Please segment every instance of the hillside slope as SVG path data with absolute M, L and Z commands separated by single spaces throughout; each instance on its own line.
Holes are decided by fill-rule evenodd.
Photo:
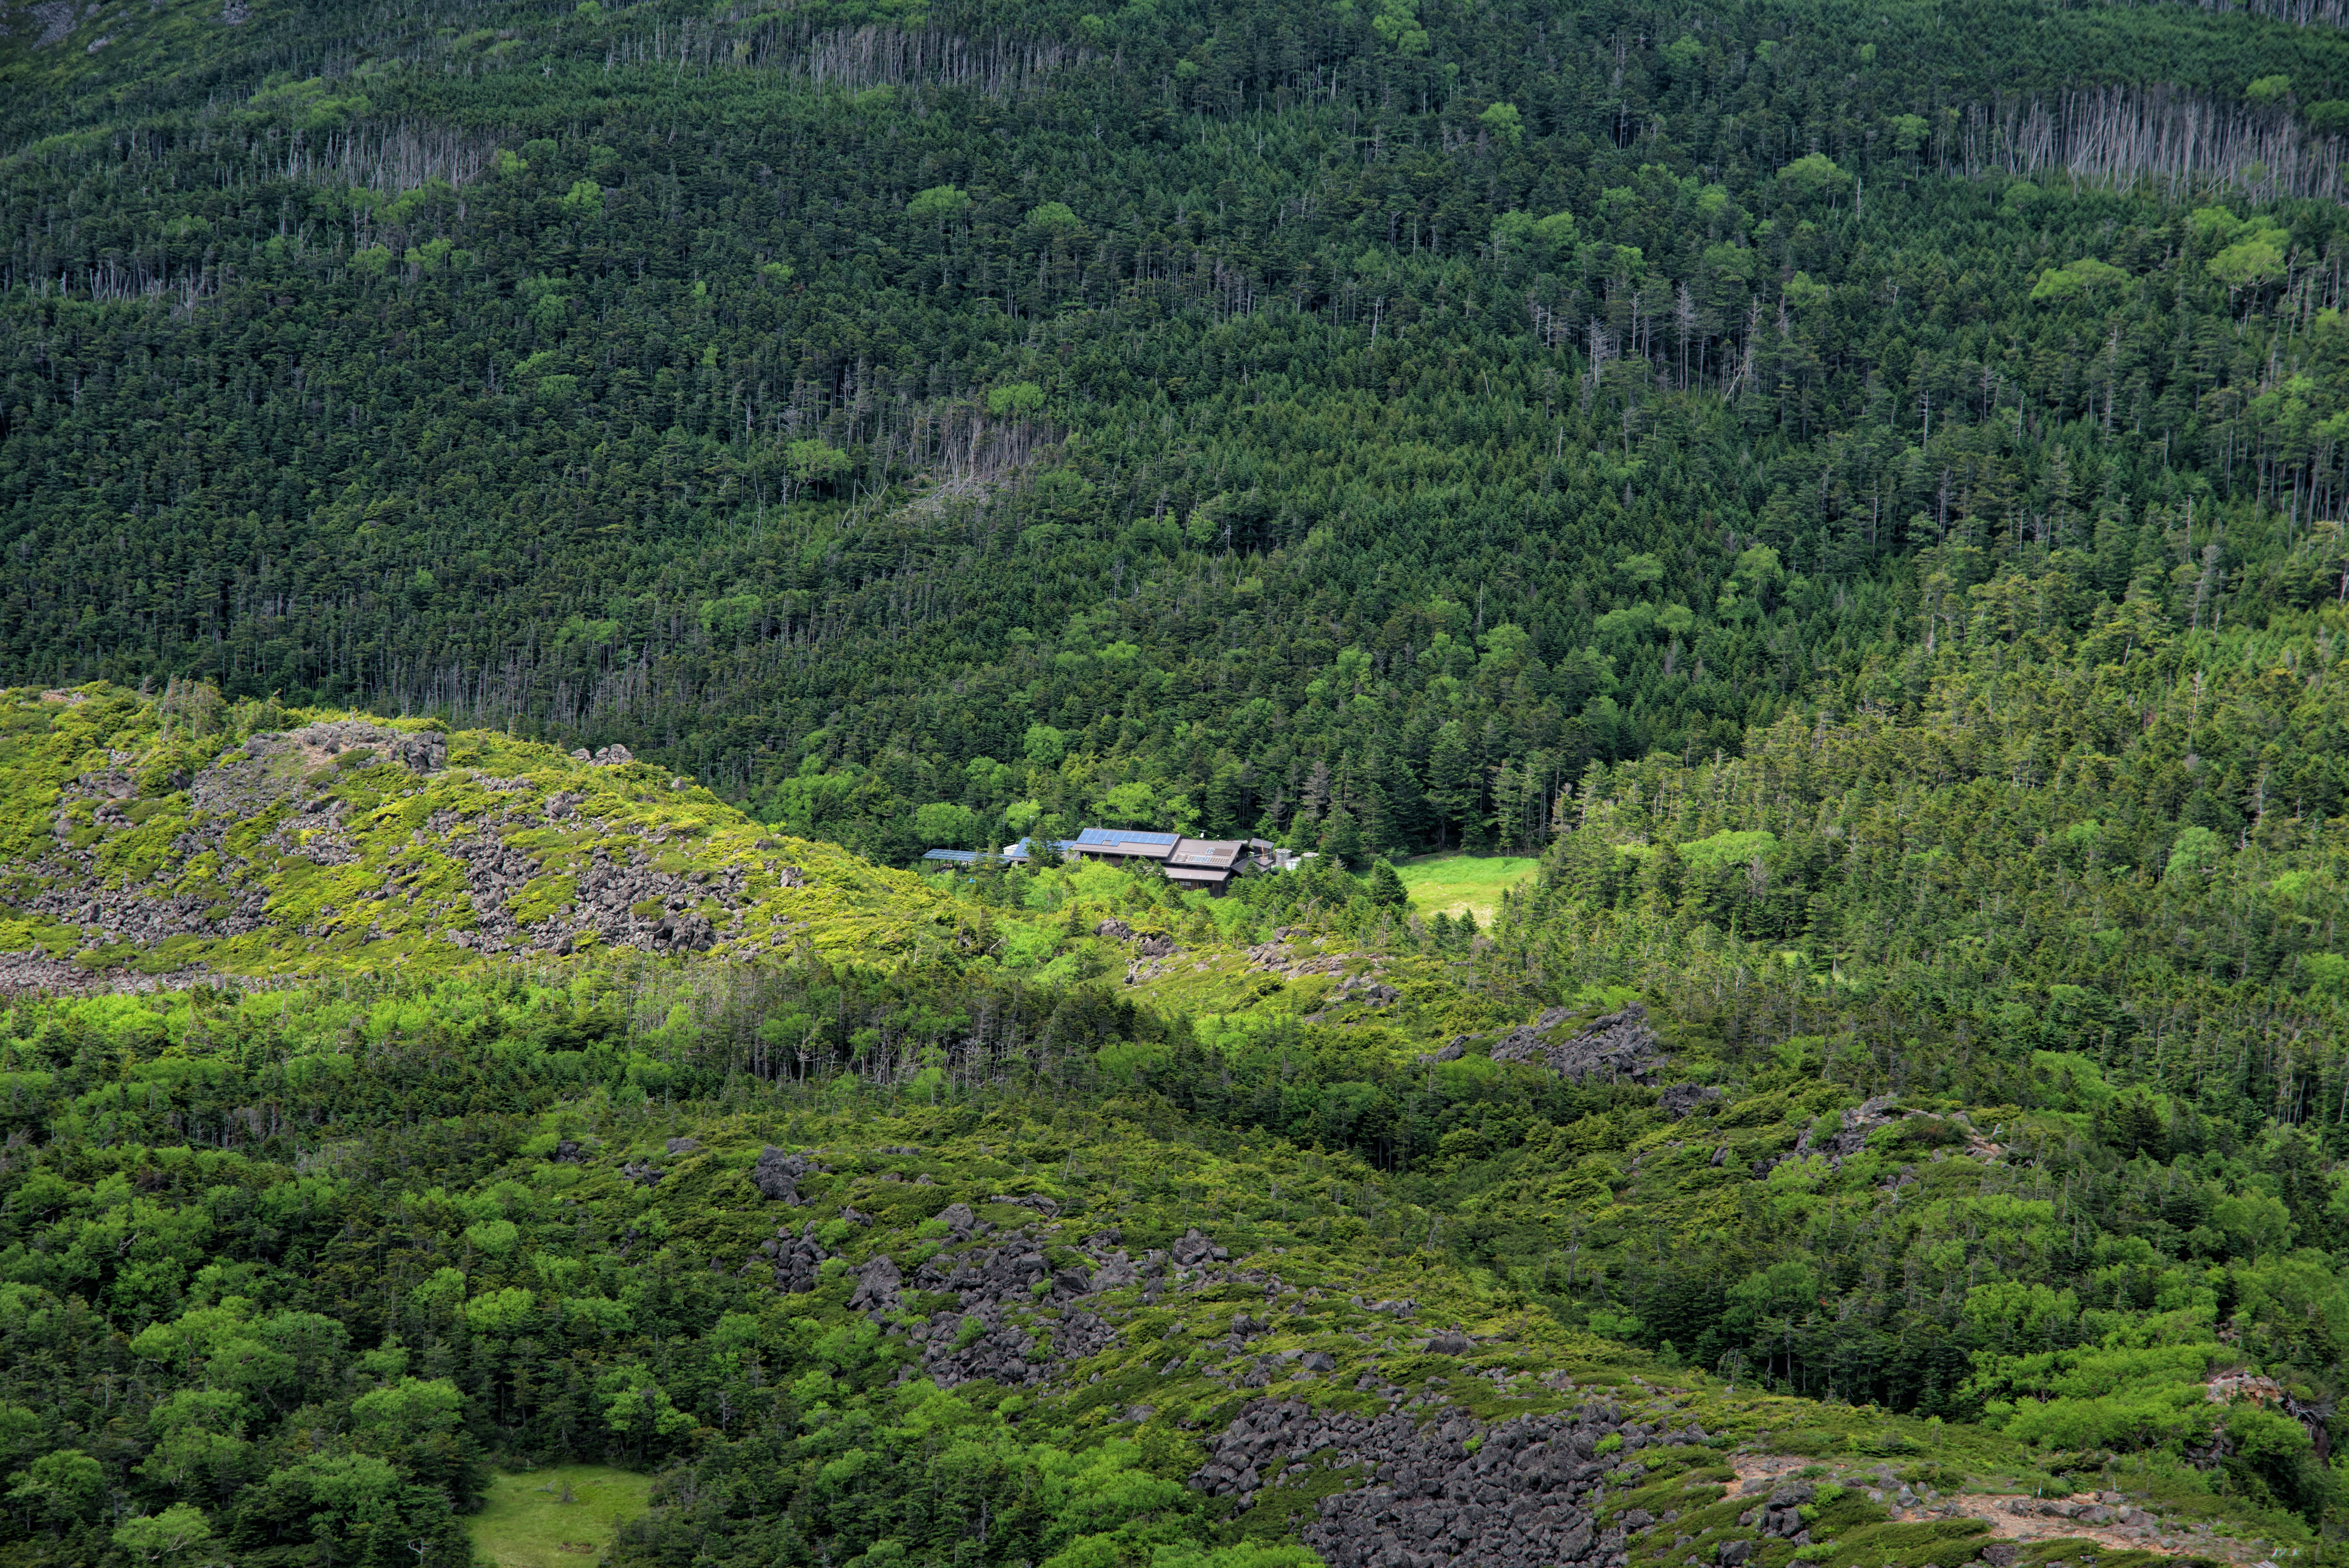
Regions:
M 540 1558 L 683 1568 L 2349 1568 L 2349 38 L 2340 0 L 2191 5 L 1461 0 L 0 0 L 0 1568 L 479 1568 L 487 1498 L 528 1488 Z M 1278 838 L 1315 858 L 1212 899 L 1105 864 L 891 868 L 1094 821 Z M 1413 901 L 1396 854 L 1502 851 L 1535 867 L 1464 919 Z M 575 1532 L 545 1467 L 595 1466 L 614 1487 Z
M 5 810 L 18 981 L 171 987 L 148 996 L 16 997 L 0 1026 L 0 1406 L 25 1563 L 233 1560 L 302 1568 L 406 1553 L 456 1568 L 486 1463 L 594 1460 L 657 1471 L 654 1513 L 619 1543 L 625 1563 L 914 1561 L 1059 1564 L 1419 1561 L 1912 1565 L 2219 1555 L 2310 1546 L 2332 1517 L 2342 1229 L 2323 1119 L 2294 1126 L 2211 1074 L 2198 1093 L 2001 1017 L 1960 1073 L 1888 1073 L 1856 1034 L 1806 1035 L 1772 1007 L 1724 1027 L 1698 970 L 1678 987 L 1556 979 L 1558 944 L 1631 942 L 1569 842 L 1489 935 L 1415 917 L 1379 882 L 1320 864 L 1209 900 L 1098 864 L 921 879 L 764 830 L 691 784 L 607 753 L 601 764 L 490 734 L 235 705 L 177 684 L 157 698 L 103 686 L 5 696 Z M 1876 1016 L 1872 993 L 1826 987 L 1814 1016 Z M 1714 934 L 1692 938 L 1712 963 L 1787 965 Z M 2076 1518 L 2034 1511 L 2071 1491 L 2113 1494 Z M 1609 797 L 1617 845 L 1637 789 Z
M 1092 10 L 1062 0 L 835 0 L 681 18 L 653 5 L 34 3 L 0 36 L 0 372 L 1 680 L 47 686 L 197 676 L 227 691 L 632 747 L 784 827 L 903 865 L 926 847 L 918 811 L 966 846 L 1098 814 L 1317 841 L 1340 807 L 1368 849 L 1542 845 L 1560 790 L 1591 763 L 1730 750 L 1814 691 L 1946 637 L 1950 596 L 2079 557 L 2043 618 L 2083 634 L 2122 605 L 2178 629 L 2261 624 L 2337 595 L 2345 463 L 2340 135 L 2349 121 L 2349 41 L 2337 27 L 2175 5 L 2083 9 L 1992 0 L 1935 7 L 1457 5 L 1434 0 L 1153 0 Z
M 580 1456 L 659 1472 L 652 1517 L 622 1533 L 619 1563 L 1009 1563 L 1289 1564 L 1300 1542 L 1330 1563 L 1801 1562 L 1872 1568 L 2237 1558 L 2310 1542 L 2309 1525 L 2160 1455 L 2054 1451 L 1983 1427 L 1777 1394 L 1757 1367 L 1713 1372 L 1563 1327 L 1551 1295 L 1493 1277 L 1450 1251 L 1451 1213 L 1352 1157 L 1187 1116 L 1120 1076 L 1113 1017 L 1052 1013 L 1062 1052 L 1016 1053 L 988 1074 L 761 1073 L 756 1019 L 825 1019 L 824 1061 L 874 1062 L 858 1032 L 910 1014 L 885 977 L 805 968 L 649 988 L 583 969 L 562 989 L 501 982 L 18 1004 L 5 1048 L 12 1145 L 0 1265 L 0 1410 L 16 1460 L 15 1563 L 99 1563 L 144 1541 L 141 1522 L 175 1520 L 188 1541 L 160 1558 L 314 1564 L 405 1552 L 433 1566 L 464 1562 L 460 1516 L 481 1497 L 484 1463 Z M 2252 1402 L 2208 1406 L 2199 1430 L 2258 1453 L 2282 1432 Z M 2046 1497 L 2102 1488 L 2114 1501 L 2054 1511 Z M 102 1484 L 131 1499 L 130 1525 L 100 1509 Z
M 0 822 L 9 907 L 0 935 L 19 983 L 67 984 L 119 968 L 150 976 L 446 967 L 480 954 L 565 954 L 604 944 L 667 954 L 725 949 L 739 955 L 806 944 L 820 951 L 916 951 L 957 941 L 952 908 L 912 877 L 867 866 L 830 845 L 777 839 L 689 782 L 607 750 L 602 762 L 478 731 L 450 737 L 440 724 L 283 712 L 250 703 L 227 710 L 208 687 L 151 700 L 101 686 L 71 691 L 0 693 Z

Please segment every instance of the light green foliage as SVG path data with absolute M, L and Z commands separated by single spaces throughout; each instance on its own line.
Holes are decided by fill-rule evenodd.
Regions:
M 2106 295 L 2128 282 L 2129 275 L 2125 270 L 2088 257 L 2044 273 L 2033 288 L 2031 297 L 2035 302 L 2056 302 Z
M 1817 195 L 1847 190 L 1851 182 L 1849 174 L 1823 154 L 1813 152 L 1795 160 L 1779 170 L 1779 179 L 1788 186 L 1806 195 Z
M 1370 22 L 1373 33 L 1404 55 L 1424 54 L 1431 46 L 1431 35 L 1420 23 L 1417 0 L 1370 0 Z
M 1495 916 L 1503 892 L 1533 876 L 1539 862 L 1526 857 L 1475 856 L 1454 854 L 1413 858 L 1395 870 L 1413 908 L 1421 914 L 1473 913 L 1480 924 L 1489 925 Z
M 944 224 L 961 217 L 970 207 L 969 198 L 954 185 L 948 184 L 925 189 L 907 201 L 905 213 L 916 221 Z
M 533 1292 L 516 1287 L 505 1287 L 467 1302 L 463 1314 L 468 1326 L 477 1333 L 507 1336 L 522 1332 L 533 1324 L 536 1316 L 536 1301 Z
M 451 1430 L 457 1426 L 463 1398 L 449 1380 L 402 1377 L 396 1383 L 359 1396 L 350 1404 L 354 1426 L 392 1443 L 407 1442 Z
M 2207 265 L 2210 274 L 2232 290 L 2261 287 L 2281 277 L 2284 270 L 2286 258 L 2282 236 L 2268 230 L 2238 241 L 2210 258 Z
M 1209 1549 L 1188 1543 L 1156 1545 L 1150 1558 L 1150 1568 L 1318 1568 L 1320 1559 L 1301 1546 L 1247 1543 Z
M 615 1431 L 638 1439 L 674 1437 L 693 1429 L 692 1418 L 676 1408 L 667 1390 L 641 1366 L 624 1366 L 604 1375 L 595 1387 L 606 1424 Z
M 198 1560 L 212 1544 L 212 1531 L 202 1511 L 189 1503 L 174 1503 L 157 1514 L 130 1519 L 114 1529 L 110 1537 L 117 1547 L 136 1561 L 147 1564 L 173 1564 Z
M 848 473 L 854 462 L 849 454 L 820 439 L 804 439 L 791 442 L 785 450 L 785 464 L 793 478 L 802 484 L 813 486 L 834 482 Z
M 1021 417 L 1032 414 L 1041 409 L 1045 400 L 1042 389 L 1033 382 L 1019 381 L 1006 384 L 990 389 L 987 396 L 987 406 L 990 412 L 999 415 Z
M 915 830 L 926 844 L 933 847 L 970 848 L 978 829 L 978 819 L 968 808 L 951 802 L 935 802 L 920 808 L 915 814 Z
M 7 1497 L 14 1505 L 58 1522 L 74 1522 L 88 1514 L 104 1497 L 105 1472 L 98 1461 L 78 1449 L 61 1449 L 40 1454 L 12 1478 Z
M 2199 825 L 2185 828 L 2172 845 L 2164 870 L 2165 879 L 2189 879 L 2210 871 L 2225 852 L 2226 845 L 2211 829 Z

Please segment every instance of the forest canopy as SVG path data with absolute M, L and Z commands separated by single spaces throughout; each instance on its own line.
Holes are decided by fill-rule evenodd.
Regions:
M 810 0 L 38 3 L 0 18 L 0 1568 L 1420 1568 L 1448 1560 L 1607 1568 L 2149 1568 L 2341 1561 L 2349 1243 L 2348 319 L 2349 37 L 2342 2 L 1547 6 L 1526 0 Z M 1308 858 L 1207 893 L 1049 846 L 1087 824 L 1274 841 Z M 1466 913 L 1414 899 L 1402 859 L 1502 851 L 1530 870 Z
M 2046 14 L 1991 3 L 1894 15 L 1829 6 L 1600 15 L 1319 4 L 668 17 L 654 7 L 477 8 L 454 30 L 354 6 L 157 16 L 5 45 L 17 80 L 6 211 L 0 678 L 45 684 L 199 676 L 234 696 L 369 705 L 657 756 L 779 824 L 903 864 L 941 827 L 962 848 L 1143 798 L 1163 826 L 1316 842 L 1341 807 L 1368 851 L 1543 844 L 1587 765 L 1712 753 L 1868 669 L 1945 645 L 1966 591 L 2062 573 L 2070 590 L 2033 628 L 2085 635 L 2121 611 L 2168 632 L 2258 626 L 2339 599 L 2343 573 L 2336 104 L 2349 88 L 2337 31 L 2167 5 Z

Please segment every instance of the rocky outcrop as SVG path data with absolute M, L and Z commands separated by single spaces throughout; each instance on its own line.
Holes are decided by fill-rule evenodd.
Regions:
M 1450 1562 L 1485 1564 L 1624 1563 L 1623 1527 L 1602 1528 L 1594 1516 L 1592 1493 L 1623 1456 L 1656 1443 L 1702 1441 L 1703 1432 L 1692 1427 L 1670 1435 L 1624 1419 L 1604 1403 L 1553 1416 L 1526 1417 L 1489 1425 L 1462 1413 L 1424 1423 L 1401 1412 L 1372 1418 L 1311 1409 L 1301 1401 L 1259 1401 L 1243 1409 L 1214 1443 L 1207 1461 L 1190 1479 L 1195 1489 L 1247 1505 L 1259 1491 L 1297 1468 L 1317 1462 L 1334 1470 L 1359 1469 L 1361 1484 L 1325 1498 L 1300 1539 L 1334 1568 L 1427 1568 Z M 1596 1445 L 1609 1436 L 1621 1436 L 1623 1455 L 1599 1457 Z
M 1797 1155 L 1816 1152 L 1828 1156 L 1836 1164 L 1862 1150 L 1871 1131 L 1894 1120 L 1905 1119 L 1907 1113 L 1893 1109 L 1895 1096 L 1886 1095 L 1873 1098 L 1842 1115 L 1840 1127 L 1832 1136 L 1815 1144 L 1811 1132 L 1805 1132 L 1795 1151 Z
M 1371 972 L 1343 977 L 1317 1011 L 1305 1015 L 1306 1022 L 1327 1022 L 1336 1014 L 1340 1022 L 1355 1021 L 1341 1013 L 1349 1004 L 1364 1010 L 1388 1007 L 1402 1000 L 1402 992 L 1396 987 L 1379 979 Z
M 1495 1061 L 1529 1061 L 1546 1067 L 1562 1078 L 1579 1083 L 1588 1080 L 1648 1082 L 1668 1061 L 1661 1041 L 1649 1026 L 1644 1007 L 1635 1003 L 1618 1013 L 1602 1016 L 1563 1042 L 1553 1043 L 1547 1037 L 1571 1016 L 1568 1009 L 1551 1009 L 1529 1025 L 1513 1030 L 1492 1048 Z
M 895 1262 L 887 1253 L 880 1253 L 869 1260 L 857 1273 L 858 1285 L 849 1303 L 850 1310 L 875 1313 L 895 1312 L 900 1305 L 900 1290 L 904 1276 Z
M 922 1349 L 924 1373 L 943 1387 L 980 1378 L 1011 1385 L 1042 1380 L 1053 1360 L 1084 1358 L 1106 1347 L 1114 1336 L 1114 1327 L 1084 1304 L 1087 1298 L 1135 1283 L 1139 1272 L 1122 1248 L 1114 1248 L 1108 1237 L 1094 1237 L 1092 1266 L 1052 1265 L 1040 1240 L 1023 1229 L 1006 1233 L 1000 1244 L 934 1257 L 916 1271 L 915 1284 L 926 1291 L 956 1293 L 959 1306 L 937 1311 L 910 1332 Z M 959 1202 L 940 1213 L 957 1240 L 979 1233 L 984 1226 Z M 1039 1313 L 1056 1309 L 1059 1316 L 1046 1321 Z
M 820 1280 L 820 1266 L 830 1255 L 815 1236 L 815 1222 L 806 1221 L 796 1237 L 785 1227 L 779 1228 L 774 1237 L 761 1244 L 760 1255 L 745 1262 L 742 1272 L 747 1275 L 770 1268 L 776 1287 L 787 1295 L 813 1291 Z
M 1140 1283 L 1140 1270 L 1123 1248 L 1118 1248 L 1098 1264 L 1092 1272 L 1090 1289 L 1096 1293 L 1133 1286 Z
M 1178 1266 L 1191 1268 L 1203 1266 L 1211 1262 L 1228 1261 L 1229 1253 L 1194 1226 L 1169 1246 L 1168 1254 Z
M 764 1198 L 795 1206 L 802 1202 L 797 1184 L 809 1175 L 822 1172 L 823 1169 L 812 1156 L 790 1153 L 773 1145 L 767 1145 L 762 1150 L 750 1172 L 750 1183 Z
M 2014 1515 L 2058 1518 L 2094 1526 L 2101 1526 L 2116 1522 L 2135 1525 L 2151 1521 L 2152 1515 L 2135 1508 L 2120 1509 L 2096 1501 L 2085 1502 L 2065 1499 L 2018 1498 L 2005 1504 L 2007 1511 Z
M 339 767 L 357 766 L 369 759 L 395 762 L 419 775 L 438 771 L 447 766 L 447 737 L 437 730 L 408 731 L 358 719 L 317 722 L 294 730 L 254 735 L 242 748 L 245 757 L 259 762 L 276 758 L 295 758 L 312 770 L 333 761 Z M 356 759 L 346 753 L 360 754 Z
M 1825 1138 L 1816 1138 L 1814 1130 L 1806 1130 L 1791 1150 L 1756 1161 L 1753 1168 L 1753 1175 L 1763 1178 L 1778 1164 L 1816 1154 L 1826 1158 L 1831 1165 L 1839 1169 L 1843 1160 L 1859 1152 L 1876 1129 L 1921 1114 L 1895 1109 L 1896 1097 L 1889 1094 L 1869 1099 L 1857 1107 L 1842 1112 L 1837 1131 Z
M 1763 1502 L 1740 1516 L 1740 1525 L 1758 1529 L 1763 1536 L 1783 1538 L 1799 1545 L 1808 1544 L 1810 1538 L 1799 1511 L 1816 1496 L 1811 1485 L 1796 1482 L 1775 1487 Z
M 1167 1251 L 1148 1250 L 1140 1260 L 1131 1255 L 1114 1228 L 1088 1236 L 1080 1248 L 1061 1250 L 1056 1262 L 1048 1238 L 1054 1226 L 1024 1225 L 994 1237 L 968 1204 L 957 1202 L 938 1212 L 953 1243 L 978 1243 L 931 1257 L 891 1294 L 867 1290 L 861 1274 L 859 1297 L 867 1311 L 901 1309 L 907 1289 L 954 1295 L 956 1305 L 933 1312 L 908 1330 L 920 1350 L 922 1373 L 944 1387 L 978 1378 L 1018 1386 L 1043 1382 L 1056 1364 L 1092 1357 L 1109 1346 L 1117 1334 L 1102 1296 L 1140 1284 L 1149 1301 L 1171 1280 L 1220 1278 L 1204 1272 L 1229 1253 L 1195 1228 Z M 1249 1333 L 1264 1331 L 1241 1313 L 1226 1350 L 1237 1355 Z
M 168 981 L 133 972 L 95 971 L 36 952 L 0 953 L 0 995 L 40 994 L 76 995 L 151 992 L 186 982 L 184 975 Z
M 1093 928 L 1093 934 L 1130 945 L 1138 960 L 1161 960 L 1174 955 L 1178 949 L 1171 934 L 1155 932 L 1139 932 L 1123 920 L 1104 919 Z
M 1723 1099 L 1723 1091 L 1719 1088 L 1683 1082 L 1670 1086 L 1663 1090 L 1659 1101 L 1659 1109 L 1667 1117 L 1675 1120 L 1682 1119 L 1702 1106 Z
M 52 825 L 57 840 L 38 861 L 36 890 L 18 907 L 81 930 L 87 945 L 156 947 L 175 938 L 222 939 L 253 935 L 368 944 L 389 935 L 429 937 L 472 951 L 568 954 L 591 942 L 678 954 L 714 948 L 752 903 L 750 877 L 761 872 L 785 889 L 809 885 L 800 868 L 774 861 L 668 871 L 660 859 L 659 841 L 601 841 L 601 823 L 580 811 L 589 794 L 559 789 L 541 798 L 542 779 L 466 775 L 463 791 L 415 824 L 382 874 L 338 879 L 333 898 L 287 901 L 278 897 L 320 870 L 354 868 L 381 835 L 382 815 L 357 818 L 341 786 L 363 773 L 367 794 L 387 805 L 414 801 L 448 771 L 448 737 L 434 728 L 409 729 L 366 719 L 340 719 L 254 735 L 194 772 L 160 773 L 129 752 L 114 752 L 61 789 Z M 141 883 L 103 874 L 84 828 L 109 834 L 151 824 L 159 811 L 178 826 L 154 875 Z M 585 834 L 582 851 L 551 863 L 533 848 L 552 827 Z M 462 887 L 425 896 L 425 886 L 448 887 L 442 869 L 411 851 L 429 850 L 458 863 Z M 632 760 L 616 746 L 588 758 L 592 766 L 620 767 Z M 53 988 L 86 989 L 59 974 Z
M 245 820 L 282 801 L 313 793 L 321 782 L 320 771 L 331 768 L 336 772 L 377 762 L 393 762 L 419 776 L 439 772 L 447 767 L 447 737 L 437 731 L 405 731 L 364 720 L 321 721 L 295 730 L 255 734 L 198 773 L 187 784 L 192 804 L 200 810 Z
M 698 906 L 712 899 L 729 912 L 748 903 L 747 877 L 740 867 L 717 872 L 664 872 L 640 850 L 619 859 L 599 845 L 576 878 L 574 902 L 526 929 L 512 916 L 508 901 L 539 875 L 541 863 L 490 830 L 450 841 L 447 851 L 465 863 L 477 927 L 459 944 L 495 952 L 510 946 L 569 954 L 589 934 L 606 944 L 676 952 L 706 951 L 719 940 L 716 923 Z
M 1048 1218 L 1056 1217 L 1060 1211 L 1059 1204 L 1053 1200 L 1040 1194 L 993 1194 L 987 1201 L 991 1203 L 1026 1208 Z

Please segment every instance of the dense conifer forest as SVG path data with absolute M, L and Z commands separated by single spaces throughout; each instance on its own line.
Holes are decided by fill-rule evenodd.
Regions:
M 2336 2 L 1572 5 L 1518 0 L 36 1 L 0 21 L 0 1568 L 2309 1568 L 2344 1561 L 2349 1229 L 2349 17 Z M 1213 896 L 1048 846 L 1086 824 L 1267 839 L 1310 859 Z M 1413 856 L 1511 853 L 1536 868 L 1479 914 L 1413 892 Z M 1028 860 L 920 861 L 1030 839 Z
M 2117 605 L 2168 632 L 2258 630 L 2341 597 L 2340 131 L 2349 126 L 2339 33 L 2184 9 L 1977 5 L 1916 16 L 1825 7 L 1454 14 L 1388 5 L 874 14 L 564 10 L 155 12 L 136 27 L 26 11 L 16 23 L 5 262 L 5 674 L 39 684 L 198 676 L 235 696 L 357 704 L 657 754 L 771 820 L 897 861 L 926 846 L 916 810 L 965 842 L 1003 841 L 1037 812 L 1308 836 L 1341 806 L 1378 849 L 1543 842 L 1589 762 L 1708 756 L 1872 668 L 1975 639 L 1965 594 L 2060 576 L 2030 631 L 2085 637 Z

